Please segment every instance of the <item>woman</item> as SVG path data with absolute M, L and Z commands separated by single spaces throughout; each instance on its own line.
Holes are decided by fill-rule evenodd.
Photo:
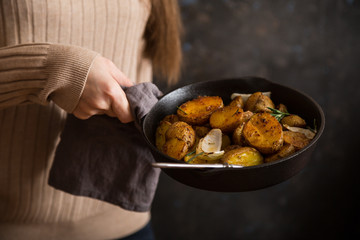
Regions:
M 54 189 L 47 185 L 47 179 L 61 131 L 68 112 L 81 119 L 86 119 L 95 114 L 105 114 L 114 117 L 125 123 L 133 120 L 126 97 L 120 86 L 130 86 L 137 83 L 152 81 L 152 70 L 172 84 L 179 76 L 181 56 L 179 35 L 180 25 L 177 0 L 99 0 L 89 1 L 67 0 L 0 0 L 0 239 L 113 239 L 128 236 L 137 232 L 149 223 L 150 216 L 149 212 L 143 213 L 127 211 L 115 206 L 95 199 L 74 196 Z

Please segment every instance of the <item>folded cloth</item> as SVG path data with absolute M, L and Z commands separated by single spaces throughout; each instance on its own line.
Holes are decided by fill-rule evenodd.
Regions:
M 94 116 L 86 120 L 81 120 L 69 114 L 67 118 L 60 142 L 56 150 L 55 158 L 50 170 L 48 182 L 50 186 L 74 195 L 85 196 L 105 201 L 119 206 L 127 210 L 142 212 L 150 209 L 157 186 L 160 170 L 152 167 L 154 159 L 148 146 L 139 128 L 141 120 L 158 100 L 162 93 L 153 83 L 142 83 L 124 89 L 131 107 L 135 122 L 124 124 L 117 119 L 104 115 Z

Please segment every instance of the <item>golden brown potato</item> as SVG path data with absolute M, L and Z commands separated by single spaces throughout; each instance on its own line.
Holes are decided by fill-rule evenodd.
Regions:
M 180 120 L 179 119 L 177 115 L 173 114 L 169 115 L 168 115 L 164 117 L 163 121 L 167 121 L 171 123 L 171 124 L 176 122 Z
M 284 131 L 283 133 L 284 143 L 290 144 L 294 146 L 297 149 L 295 150 L 299 150 L 303 148 L 310 143 L 311 140 L 306 137 L 303 133 L 287 131 Z
M 245 140 L 243 136 L 243 131 L 245 123 L 244 121 L 243 123 L 238 126 L 234 131 L 232 137 L 233 143 L 236 145 L 240 145 L 240 146 L 244 145 L 244 142 Z
M 191 125 L 202 125 L 206 123 L 209 119 L 211 114 L 218 109 L 224 106 L 223 101 L 220 97 L 216 96 L 201 96 L 197 98 L 184 103 L 179 107 L 177 111 L 177 115 L 178 115 L 180 120 L 185 122 Z
M 225 153 L 238 148 L 239 148 L 243 147 L 239 145 L 231 145 L 229 146 L 224 149 Z
M 254 115 L 252 112 L 248 111 L 241 113 L 241 119 L 240 123 L 237 128 L 233 131 L 232 138 L 234 144 L 239 145 L 244 145 L 244 138 L 242 134 L 243 129 L 246 122 Z
M 272 155 L 268 156 L 265 158 L 265 162 L 272 162 L 288 156 L 295 152 L 296 150 L 294 146 L 290 144 L 284 144 L 279 151 Z
M 171 124 L 170 122 L 166 121 L 161 121 L 159 125 L 156 130 L 155 139 L 155 141 L 157 149 L 162 150 L 162 148 L 166 141 L 166 136 L 165 136 L 168 129 L 170 128 Z
M 262 153 L 266 154 L 270 154 L 274 153 L 280 149 L 283 143 L 283 132 L 282 127 L 275 117 L 268 113 L 257 113 L 247 122 L 245 124 L 243 131 L 243 135 L 245 140 L 247 144 L 257 149 Z
M 244 111 L 246 112 L 242 112 L 241 115 L 241 122 L 247 122 L 254 114 L 253 112 L 249 111 Z
M 282 104 L 279 104 L 276 109 L 277 109 L 282 112 L 287 113 L 288 111 L 286 105 Z
M 232 106 L 226 106 L 222 108 L 217 110 L 212 114 L 211 113 L 210 119 L 209 121 L 212 128 L 217 128 L 221 130 L 222 132 L 229 133 L 235 130 L 236 127 L 241 123 L 242 117 L 241 113 L 244 111 L 240 108 Z
M 297 115 L 291 114 L 293 115 L 285 116 L 286 117 L 282 118 L 281 123 L 284 124 L 285 124 L 291 127 L 299 127 L 301 128 L 306 126 L 306 121 Z
M 272 111 L 268 109 L 268 107 L 273 108 L 275 107 L 274 104 L 270 98 L 264 95 L 260 92 L 255 92 L 257 93 L 253 93 L 248 99 L 245 104 L 244 110 L 249 111 L 256 113 L 261 112 L 270 112 Z
M 244 107 L 244 102 L 242 97 L 240 96 L 235 97 L 232 101 L 231 101 L 229 105 L 232 106 L 237 107 L 243 109 Z
M 195 126 L 193 127 L 195 131 L 197 137 L 202 138 L 211 130 L 210 128 L 203 126 Z
M 222 139 L 221 150 L 223 150 L 231 144 L 231 141 L 229 136 L 225 134 L 222 134 Z
M 240 147 L 242 148 L 237 148 L 230 151 L 226 152 L 222 159 L 223 163 L 239 165 L 246 166 L 251 166 L 258 165 L 263 163 L 263 157 L 260 153 L 260 152 L 253 148 L 249 147 Z
M 176 138 L 171 138 L 166 141 L 162 148 L 163 153 L 164 153 L 169 156 L 178 160 L 180 160 L 187 154 L 188 150 L 188 144 L 184 141 L 180 140 Z
M 176 138 L 185 142 L 188 146 L 190 148 L 194 145 L 195 141 L 195 132 L 192 127 L 188 124 L 184 122 L 180 121 L 173 123 L 166 132 L 165 137 L 166 135 L 166 141 L 167 141 L 173 138 Z

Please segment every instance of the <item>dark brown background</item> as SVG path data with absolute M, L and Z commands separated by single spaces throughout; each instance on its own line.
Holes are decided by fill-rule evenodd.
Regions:
M 259 76 L 301 90 L 314 98 L 322 107 L 326 116 L 326 127 L 310 162 L 302 172 L 284 183 L 266 189 L 243 193 L 221 193 L 204 191 L 185 186 L 162 173 L 152 208 L 152 221 L 157 240 L 196 239 L 332 239 L 359 239 L 360 235 L 359 160 L 360 141 L 355 136 L 359 135 L 360 79 L 360 2 L 355 0 L 271 0 L 218 0 L 214 1 L 198 0 L 181 0 L 180 2 L 186 33 L 183 45 L 185 60 L 183 75 L 178 85 L 169 88 L 159 83 L 160 88 L 165 92 L 193 82 L 245 76 Z

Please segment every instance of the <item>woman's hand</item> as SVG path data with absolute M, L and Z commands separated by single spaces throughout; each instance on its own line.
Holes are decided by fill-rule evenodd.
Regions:
M 94 115 L 105 114 L 112 117 L 117 117 L 121 122 L 126 123 L 131 122 L 133 119 L 130 109 L 129 103 L 124 92 L 121 87 L 122 86 L 130 87 L 134 84 L 116 67 L 113 62 L 101 56 L 95 57 L 95 59 L 91 68 L 82 94 L 78 104 L 73 113 L 78 119 L 86 119 Z

